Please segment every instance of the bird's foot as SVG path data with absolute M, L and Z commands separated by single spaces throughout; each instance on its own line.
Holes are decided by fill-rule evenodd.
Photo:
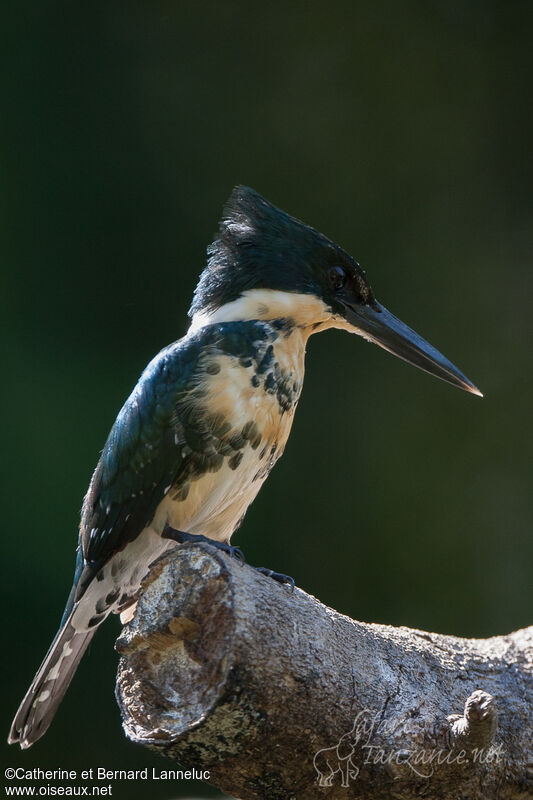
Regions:
M 238 560 L 243 565 L 246 563 L 244 554 L 241 549 L 232 545 L 212 539 L 201 534 L 193 534 L 177 530 L 167 525 L 161 535 L 164 538 L 170 539 L 181 544 L 188 542 L 205 543 L 209 544 L 227 553 Z M 288 584 L 292 592 L 295 587 L 295 582 L 293 578 L 282 573 L 278 573 L 270 569 L 263 567 L 252 567 L 258 572 L 282 584 Z
M 162 538 L 167 538 L 182 544 L 187 542 L 206 543 L 211 545 L 227 553 L 238 560 L 241 564 L 245 564 L 245 558 L 241 549 L 232 545 L 212 539 L 201 534 L 193 534 L 177 530 L 167 525 L 162 534 Z
M 294 591 L 295 587 L 295 582 L 292 577 L 282 573 L 278 573 L 268 568 L 262 567 L 254 567 L 255 570 L 264 575 L 271 578 L 276 581 L 282 584 L 286 584 L 290 586 L 291 591 Z

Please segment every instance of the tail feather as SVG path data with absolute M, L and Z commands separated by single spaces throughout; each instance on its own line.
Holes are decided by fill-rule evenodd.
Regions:
M 15 716 L 8 739 L 10 744 L 18 742 L 23 749 L 28 748 L 46 732 L 71 681 L 79 662 L 97 628 L 77 630 L 72 621 L 72 612 L 58 632 Z

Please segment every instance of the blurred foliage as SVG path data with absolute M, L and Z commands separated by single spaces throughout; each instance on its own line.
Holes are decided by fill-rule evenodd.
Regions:
M 151 355 L 186 331 L 188 304 L 224 201 L 235 183 L 250 184 L 278 205 L 334 238 L 363 263 L 380 301 L 440 348 L 486 393 L 483 401 L 459 392 L 338 331 L 310 340 L 305 389 L 287 451 L 235 537 L 250 560 L 293 575 L 299 585 L 333 607 L 357 618 L 477 637 L 501 633 L 530 623 L 533 508 L 531 489 L 533 378 L 531 370 L 533 213 L 533 112 L 531 103 L 533 7 L 529 2 L 344 2 L 324 3 L 155 2 L 21 3 L 4 6 L 2 153 L 2 316 L 4 324 L 3 597 L 7 677 L 3 682 L 3 733 L 54 632 L 69 589 L 81 499 L 113 418 Z M 137 768 L 165 763 L 125 741 L 113 697 L 115 620 L 97 635 L 49 734 L 27 754 L 4 748 L 7 764 L 27 766 Z M 166 798 L 201 788 L 115 783 L 114 796 Z

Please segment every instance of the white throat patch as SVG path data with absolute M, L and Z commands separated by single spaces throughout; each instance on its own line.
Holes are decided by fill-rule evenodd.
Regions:
M 308 334 L 331 327 L 342 327 L 341 321 L 323 301 L 310 294 L 296 293 L 266 289 L 252 289 L 244 292 L 240 297 L 212 312 L 204 312 L 196 313 L 192 320 L 189 332 L 195 332 L 206 325 L 221 322 L 280 319 L 293 319 L 296 325 L 308 330 Z

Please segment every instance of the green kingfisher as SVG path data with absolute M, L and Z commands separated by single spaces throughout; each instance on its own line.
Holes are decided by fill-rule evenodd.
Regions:
M 452 363 L 377 301 L 360 263 L 325 236 L 272 205 L 252 189 L 241 186 L 232 191 L 191 303 L 189 331 L 183 338 L 162 350 L 148 365 L 116 418 L 95 470 L 82 507 L 74 581 L 60 627 L 13 721 L 8 741 L 27 749 L 45 733 L 95 631 L 111 612 L 124 614 L 134 606 L 142 581 L 152 562 L 176 541 L 209 540 L 236 555 L 242 555 L 229 541 L 286 445 L 303 382 L 305 350 L 310 335 L 333 327 L 355 333 L 435 376 L 476 395 L 482 394 Z M 288 577 L 263 570 L 282 582 Z

